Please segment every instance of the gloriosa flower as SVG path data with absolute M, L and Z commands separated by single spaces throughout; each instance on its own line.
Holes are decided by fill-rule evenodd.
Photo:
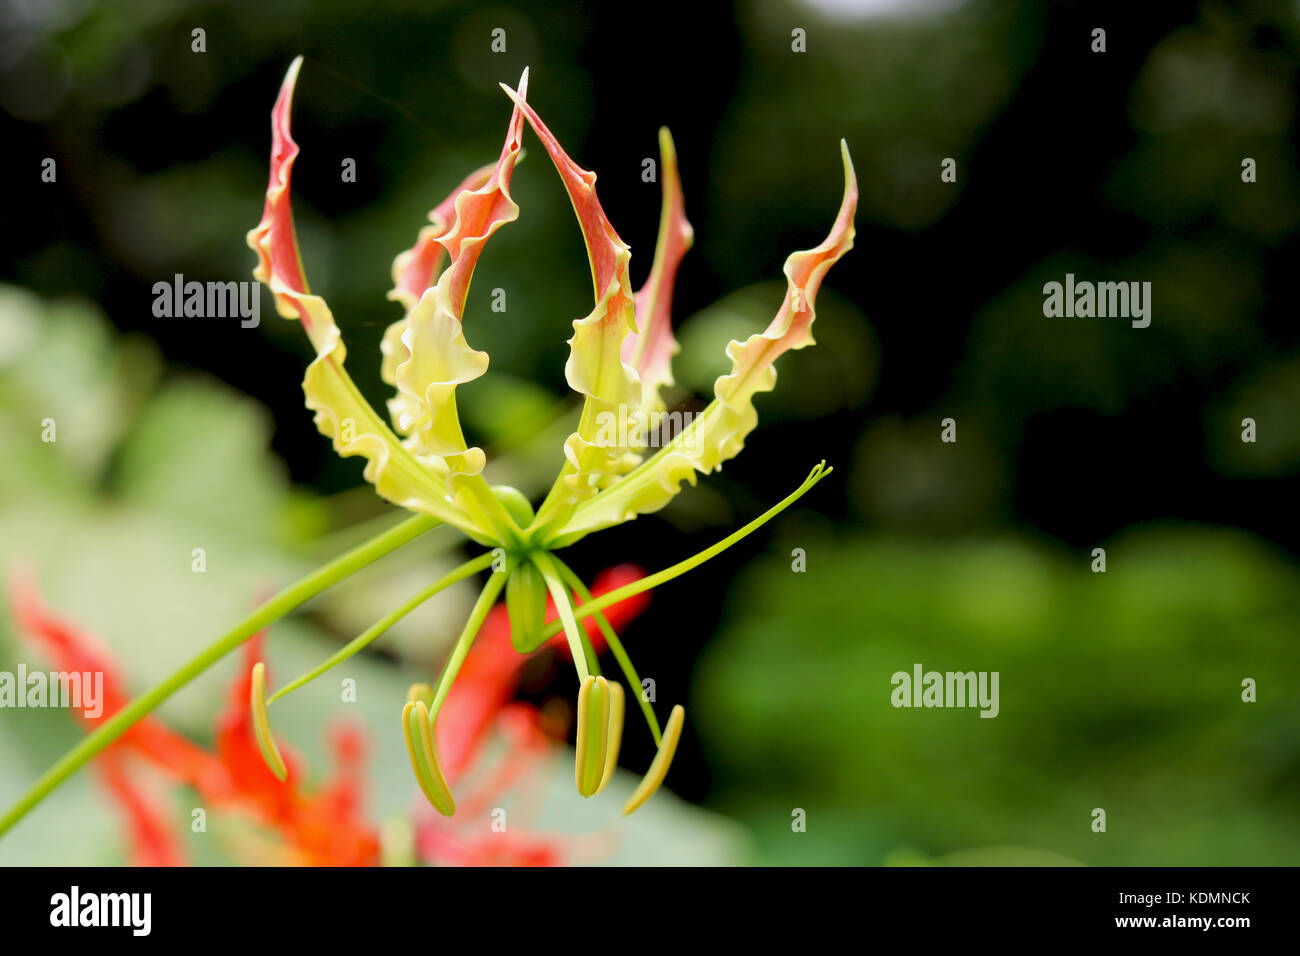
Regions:
M 593 641 L 579 622 L 591 616 L 638 701 L 658 750 L 643 781 L 623 808 L 629 813 L 651 796 L 667 772 L 683 728 L 684 710 L 676 705 L 662 728 L 605 610 L 692 570 L 771 520 L 831 472 L 822 461 L 791 495 L 705 551 L 595 598 L 555 553 L 591 533 L 663 508 L 697 474 L 710 474 L 738 453 L 757 422 L 753 397 L 776 386 L 775 361 L 786 351 L 811 345 L 815 298 L 828 269 L 852 246 L 858 185 L 843 141 L 844 197 L 827 239 L 815 248 L 790 254 L 785 263 L 787 290 L 768 328 L 726 346 L 732 369 L 715 381 L 713 402 L 650 455 L 642 456 L 650 417 L 664 409 L 662 389 L 672 383 L 671 297 L 678 265 L 692 241 L 670 135 L 660 131 L 663 202 L 657 244 L 648 280 L 638 293 L 632 292 L 629 249 L 610 224 L 596 195 L 595 175 L 573 162 L 526 100 L 527 70 L 515 91 L 503 86 L 514 105 L 498 161 L 474 172 L 433 211 L 412 248 L 396 257 L 390 295 L 405 311 L 383 338 L 382 375 L 395 392 L 388 403 L 389 421 L 367 403 L 345 370 L 346 349 L 327 303 L 309 292 L 290 210 L 290 177 L 298 149 L 290 134 L 291 102 L 302 59 L 291 64 L 273 109 L 270 174 L 262 221 L 247 237 L 259 259 L 253 276 L 269 286 L 281 316 L 301 322 L 316 352 L 303 380 L 307 406 L 340 455 L 366 458 L 364 476 L 385 499 L 413 513 L 411 517 L 284 588 L 156 686 L 125 705 L 43 774 L 0 820 L 1 836 L 64 780 L 145 719 L 161 703 L 262 629 L 336 583 L 443 523 L 490 549 L 425 587 L 313 670 L 266 698 L 264 667 L 252 668 L 249 699 L 262 756 L 282 779 L 286 768 L 269 728 L 268 705 L 365 647 L 422 602 L 457 582 L 493 567 L 435 686 L 415 685 L 402 712 L 402 729 L 420 788 L 438 811 L 451 815 L 455 806 L 439 756 L 438 719 L 480 629 L 504 588 L 513 649 L 526 654 L 562 632 L 579 679 L 575 781 L 584 797 L 603 789 L 617 764 L 626 699 L 622 685 L 601 675 Z M 519 490 L 487 484 L 483 450 L 467 445 L 458 419 L 456 388 L 484 374 L 489 358 L 469 345 L 461 322 L 473 271 L 486 240 L 519 214 L 509 192 L 525 122 L 533 128 L 558 172 L 574 207 L 590 261 L 595 307 L 574 323 L 565 378 L 584 399 L 576 429 L 564 443 L 561 472 L 536 510 Z M 548 605 L 559 621 L 547 623 Z M 632 426 L 609 429 L 610 420 Z
M 447 816 L 456 812 L 435 745 L 437 717 L 476 633 L 504 585 L 515 649 L 527 653 L 546 639 L 545 599 L 554 601 L 579 679 L 576 778 L 578 793 L 589 797 L 605 787 L 617 763 L 625 706 L 622 686 L 600 675 L 594 650 L 576 624 L 575 597 L 585 601 L 639 698 L 659 750 L 644 781 L 623 808 L 630 813 L 655 791 L 668 769 L 683 726 L 684 710 L 677 704 L 662 731 L 627 654 L 579 579 L 554 554 L 588 534 L 662 508 L 696 473 L 709 474 L 738 453 L 757 420 L 752 397 L 775 386 L 775 361 L 783 352 L 811 344 L 815 296 L 827 271 L 853 244 L 857 187 L 846 145 L 841 142 L 845 181 L 843 202 L 828 238 L 813 250 L 795 253 L 786 260 L 787 294 L 768 329 L 727 346 L 733 369 L 715 382 L 715 400 L 648 459 L 639 454 L 648 413 L 663 411 L 662 388 L 672 382 L 671 296 L 678 265 L 692 242 L 671 137 L 661 130 L 663 201 L 658 241 L 649 279 L 639 293 L 632 293 L 629 248 L 616 233 L 596 197 L 595 174 L 575 164 L 526 100 L 527 70 L 516 91 L 502 85 L 514 105 L 499 159 L 473 173 L 433 211 L 413 247 L 396 257 L 390 295 L 406 312 L 383 336 L 383 379 L 396 390 L 388 403 L 391 426 L 365 401 L 344 368 L 346 349 L 325 300 L 309 293 L 290 208 L 290 177 L 299 150 L 290 133 L 291 102 L 301 63 L 300 57 L 290 66 L 272 113 L 272 159 L 263 219 L 247 238 L 259 261 L 253 275 L 269 286 L 281 316 L 301 321 L 317 354 L 303 381 L 308 406 L 340 455 L 366 458 L 365 477 L 386 500 L 454 527 L 505 556 L 505 573 L 492 573 L 435 688 L 413 687 L 401 718 L 415 777 L 432 805 Z M 456 388 L 484 374 L 489 357 L 468 344 L 461 322 L 474 268 L 488 238 L 519 215 L 509 190 L 527 121 L 557 169 L 576 213 L 590 262 L 595 303 L 589 315 L 574 321 L 565 378 L 585 398 L 577 427 L 564 444 L 564 464 L 549 494 L 536 510 L 519 491 L 487 484 L 483 451 L 466 443 L 457 414 Z M 255 687 L 252 701 L 267 761 L 279 772 L 282 768 L 267 726 L 263 689 Z M 820 464 L 784 507 L 827 473 Z M 631 429 L 608 429 L 610 420 L 635 422 Z M 466 576 L 487 565 L 470 562 Z

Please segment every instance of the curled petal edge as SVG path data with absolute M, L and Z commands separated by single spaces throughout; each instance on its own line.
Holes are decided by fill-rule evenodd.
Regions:
M 685 255 L 693 245 L 694 231 L 685 214 L 685 205 L 674 143 L 668 129 L 664 126 L 659 132 L 661 163 L 662 200 L 660 222 L 652 268 L 646 282 L 635 296 L 637 332 L 628 336 L 623 345 L 623 359 L 638 371 L 641 384 L 641 411 L 650 413 L 664 410 L 661 389 L 674 384 L 670 361 L 681 349 L 673 335 L 671 315 L 673 291 L 678 270 Z
M 316 352 L 316 359 L 308 366 L 303 383 L 307 407 L 314 412 L 317 429 L 332 441 L 336 452 L 345 457 L 359 455 L 367 459 L 364 476 L 382 497 L 401 507 L 436 517 L 480 538 L 485 529 L 450 502 L 446 478 L 447 464 L 433 459 L 417 460 L 370 407 L 344 368 L 346 354 L 337 325 L 324 299 L 309 293 L 297 243 L 291 206 L 291 174 L 299 149 L 291 134 L 292 99 L 303 58 L 297 57 L 289 67 L 272 112 L 272 147 L 270 176 L 262 221 L 247 236 L 248 245 L 259 255 L 253 277 L 267 284 L 282 317 L 300 320 Z M 473 471 L 474 461 L 464 470 Z
M 388 403 L 398 431 L 406 435 L 416 457 L 443 456 L 454 473 L 477 475 L 485 464 L 481 450 L 467 448 L 456 411 L 455 388 L 481 376 L 488 368 L 488 355 L 469 346 L 462 329 L 464 307 L 476 263 L 490 237 L 502 226 L 518 219 L 519 208 L 510 195 L 510 180 L 522 150 L 523 114 L 516 104 L 498 160 L 483 182 L 460 190 L 453 199 L 449 227 L 433 239 L 446 251 L 449 262 L 433 286 L 425 289 L 407 315 L 398 339 L 402 348 L 390 344 L 390 354 L 403 360 L 393 363 L 392 376 L 398 394 Z M 520 82 L 520 90 L 526 93 L 528 73 L 525 69 Z M 432 215 L 446 218 L 449 212 L 440 206 Z
M 553 539 L 554 547 L 569 544 L 588 533 L 623 522 L 664 507 L 686 483 L 695 484 L 697 474 L 710 474 L 739 452 L 758 420 L 752 397 L 774 389 L 777 378 L 774 362 L 784 352 L 814 344 L 811 328 L 815 317 L 815 297 L 827 272 L 853 245 L 858 186 L 846 142 L 840 141 L 844 175 L 844 194 L 837 218 L 827 238 L 815 248 L 790 254 L 784 267 L 788 285 L 784 301 L 767 329 L 742 341 L 732 340 L 726 348 L 733 369 L 715 381 L 715 400 L 667 445 L 616 483 L 579 506 Z
M 622 359 L 626 336 L 637 331 L 637 316 L 630 278 L 630 249 L 614 229 L 600 203 L 595 189 L 596 175 L 575 163 L 539 116 L 513 89 L 501 86 L 523 112 L 555 166 L 573 206 L 588 253 L 593 282 L 594 308 L 587 316 L 574 321 L 565 373 L 569 386 L 587 399 L 578 429 L 565 443 L 566 459 L 564 485 L 575 499 L 590 498 L 606 478 L 617 473 L 629 450 L 623 441 L 610 445 L 597 439 L 601 413 L 617 414 L 620 406 L 633 413 L 640 405 L 642 389 L 638 372 Z

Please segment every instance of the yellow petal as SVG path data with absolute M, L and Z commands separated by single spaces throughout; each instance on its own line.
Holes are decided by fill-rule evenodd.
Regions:
M 641 411 L 650 414 L 664 410 L 661 389 L 674 383 L 670 362 L 680 349 L 673 335 L 671 313 L 673 291 L 678 269 L 683 258 L 693 243 L 694 232 L 685 215 L 684 201 L 674 144 L 668 129 L 664 127 L 659 130 L 661 162 L 662 201 L 660 223 L 652 269 L 646 283 L 635 295 L 637 331 L 627 337 L 623 345 L 623 358 L 638 371 L 641 385 Z
M 448 502 L 447 466 L 440 460 L 419 461 L 408 451 L 361 394 L 344 368 L 346 354 L 337 325 L 324 299 L 310 294 L 298 249 L 290 200 L 291 171 L 299 150 L 291 135 L 290 121 L 292 98 L 301 62 L 300 57 L 291 64 L 272 112 L 272 145 L 270 177 L 262 221 L 248 235 L 248 243 L 259 257 L 253 276 L 268 285 L 281 316 L 301 321 L 318 355 L 308 368 L 303 383 L 307 406 L 314 412 L 317 428 L 333 441 L 334 448 L 343 457 L 359 455 L 367 459 L 364 475 L 382 497 L 404 508 L 432 515 L 473 535 L 491 533 Z
M 434 283 L 445 253 L 443 246 L 437 241 L 450 230 L 455 214 L 455 200 L 463 191 L 480 189 L 496 170 L 496 164 L 489 164 L 471 173 L 452 193 L 430 212 L 428 218 L 432 224 L 421 229 L 413 247 L 402 252 L 395 258 L 392 269 L 393 288 L 388 294 L 388 298 L 402 303 L 406 314 L 387 328 L 381 342 L 382 361 L 381 378 L 390 386 L 396 386 L 396 368 L 411 357 L 402 337 L 408 325 L 408 316 L 426 290 Z M 400 413 L 394 411 L 394 423 Z
M 573 322 L 574 333 L 564 373 L 571 388 L 587 397 L 578 429 L 565 443 L 566 464 L 564 484 L 574 498 L 587 498 L 596 491 L 603 478 L 618 473 L 628 451 L 628 442 L 597 440 L 602 415 L 612 415 L 617 421 L 620 407 L 627 418 L 640 407 L 641 387 L 637 371 L 622 359 L 623 343 L 629 333 L 636 331 L 636 312 L 629 271 L 630 251 L 605 215 L 595 190 L 596 175 L 574 163 L 533 109 L 516 92 L 505 88 L 527 119 L 553 161 L 571 201 L 583 235 L 591 267 L 595 306 L 590 314 Z
M 715 382 L 715 400 L 667 445 L 619 481 L 579 506 L 551 542 L 571 543 L 582 535 L 662 508 L 679 492 L 683 482 L 695 483 L 697 473 L 710 474 L 739 452 L 758 419 L 751 399 L 758 393 L 773 390 L 776 381 L 775 360 L 786 351 L 814 344 L 811 328 L 815 315 L 815 296 L 828 270 L 853 244 L 858 189 L 847 145 L 841 142 L 845 181 L 842 205 L 828 238 L 814 249 L 794 253 L 786 260 L 787 294 L 777 314 L 765 331 L 728 344 L 727 353 L 732 361 L 732 371 Z
M 482 535 L 487 529 L 448 502 L 447 465 L 435 455 L 419 460 L 398 439 L 360 393 L 343 366 L 347 352 L 324 301 L 314 296 L 290 295 L 313 317 L 312 338 L 318 349 L 318 356 L 308 367 L 303 383 L 307 407 L 315 413 L 315 424 L 320 432 L 331 439 L 335 450 L 341 457 L 362 456 L 368 461 L 363 474 L 381 496 L 400 507 L 432 515 L 472 535 Z
M 447 235 L 456 219 L 456 203 L 462 193 L 478 191 L 487 185 L 498 169 L 498 163 L 490 163 L 479 168 L 466 177 L 451 193 L 427 215 L 431 225 L 421 228 L 414 246 L 396 255 L 391 271 L 394 287 L 388 294 L 388 299 L 400 302 L 407 311 L 414 307 L 427 288 L 434 284 L 446 249 L 438 240 Z
M 402 350 L 390 345 L 390 353 L 406 356 L 392 368 L 397 394 L 389 404 L 398 431 L 409 437 L 416 457 L 439 456 L 446 458 L 451 473 L 477 475 L 485 465 L 482 451 L 466 447 L 455 404 L 455 387 L 480 377 L 488 367 L 488 355 L 469 346 L 462 329 L 463 312 L 474 270 L 486 242 L 500 227 L 517 219 L 519 210 L 508 189 L 520 153 L 523 118 L 519 105 L 513 111 L 499 159 L 481 184 L 473 176 L 453 200 L 449 227 L 434 239 L 448 254 L 449 262 L 433 286 L 425 288 L 408 313 L 400 338 Z M 403 275 L 409 286 L 397 285 L 398 296 L 413 296 L 422 276 Z M 521 90 L 526 92 L 527 70 L 521 81 Z M 450 215 L 446 209 L 434 211 L 439 216 Z

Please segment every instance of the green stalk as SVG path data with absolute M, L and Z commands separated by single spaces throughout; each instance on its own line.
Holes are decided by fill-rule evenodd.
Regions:
M 584 601 L 591 598 L 590 592 L 586 590 L 579 577 L 573 572 L 557 557 L 553 553 L 547 552 L 545 560 L 550 563 L 562 582 L 571 578 L 575 590 L 581 589 L 586 595 Z M 581 642 L 588 671 L 595 675 L 600 676 L 602 672 L 595 649 L 585 628 L 577 628 L 577 635 Z
M 584 640 L 585 632 L 580 633 L 576 623 L 570 594 L 565 588 L 553 559 L 545 551 L 533 555 L 533 560 L 542 574 L 556 608 L 559 620 L 550 634 L 558 633 L 560 628 L 564 629 L 580 684 L 584 682 L 594 668 L 594 650 L 588 659 L 588 643 Z
M 384 634 L 395 624 L 422 604 L 448 587 L 459 582 L 488 567 L 495 559 L 494 552 L 488 552 L 461 565 L 417 593 L 384 616 L 364 632 L 314 668 L 275 692 L 267 701 L 268 705 L 312 681 L 338 664 L 354 655 Z
M 434 722 L 468 653 L 473 642 L 506 582 L 507 576 L 506 572 L 493 572 L 481 592 L 440 676 L 433 700 L 429 706 L 430 722 Z
M 813 469 L 800 487 L 776 505 L 732 534 L 712 546 L 685 560 L 630 584 L 606 593 L 592 601 L 583 603 L 570 612 L 573 619 L 578 620 L 603 610 L 628 598 L 656 587 L 686 573 L 720 553 L 748 535 L 783 511 L 809 491 L 823 478 L 833 471 L 823 461 Z M 542 640 L 555 636 L 563 627 L 567 630 L 570 625 L 566 622 L 547 625 L 542 632 Z
M 417 514 L 368 542 L 355 548 L 284 589 L 256 609 L 215 642 L 155 687 L 133 700 L 70 750 L 31 787 L 0 819 L 0 837 L 59 785 L 175 693 L 244 642 L 250 636 L 291 611 L 322 591 L 405 544 L 441 523 L 437 518 Z
M 661 731 L 653 708 L 644 696 L 642 682 L 623 645 L 603 612 L 596 612 L 597 624 L 609 647 L 629 683 L 629 691 L 636 694 L 656 746 L 661 745 Z M 574 589 L 585 605 L 593 600 L 592 594 L 580 577 L 558 558 L 551 554 L 551 558 L 559 569 L 562 578 Z

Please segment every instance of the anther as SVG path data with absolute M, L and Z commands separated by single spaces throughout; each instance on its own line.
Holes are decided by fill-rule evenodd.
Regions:
M 287 769 L 272 736 L 266 702 L 266 681 L 265 666 L 263 662 L 257 662 L 252 669 L 251 678 L 250 705 L 253 721 L 255 737 L 264 760 L 268 767 L 281 782 L 286 781 Z
M 665 778 L 674 756 L 684 725 L 684 708 L 680 705 L 675 705 L 663 732 L 661 744 L 656 755 L 641 782 L 625 804 L 623 810 L 624 816 L 632 813 L 648 800 L 657 790 Z

